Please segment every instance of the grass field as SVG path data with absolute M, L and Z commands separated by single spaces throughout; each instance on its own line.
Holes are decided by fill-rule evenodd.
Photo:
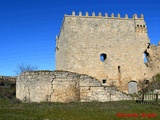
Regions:
M 21 103 L 14 99 L 10 100 L 4 99 L 0 99 L 0 120 L 126 120 L 134 119 L 132 120 L 142 119 L 149 120 L 147 119 L 154 120 L 160 120 L 160 104 L 156 103 L 157 104 L 138 104 L 134 102 L 136 101 L 127 101 L 107 102 L 102 103 L 100 102 L 80 103 L 81 102 L 65 103 Z M 125 116 L 122 114 L 124 112 Z

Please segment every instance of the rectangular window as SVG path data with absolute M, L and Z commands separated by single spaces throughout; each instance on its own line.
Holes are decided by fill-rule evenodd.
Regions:
M 119 74 L 121 71 L 120 70 L 120 66 L 118 66 L 118 70 Z
M 104 84 L 108 81 L 105 79 L 103 79 L 102 82 Z

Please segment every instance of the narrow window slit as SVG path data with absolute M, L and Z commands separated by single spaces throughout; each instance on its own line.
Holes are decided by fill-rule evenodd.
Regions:
M 119 65 L 118 67 L 118 72 L 120 73 L 121 72 L 120 67 Z

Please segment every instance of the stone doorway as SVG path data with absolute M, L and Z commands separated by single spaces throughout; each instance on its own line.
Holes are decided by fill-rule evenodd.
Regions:
M 135 81 L 130 81 L 128 84 L 128 93 L 131 94 L 137 93 L 137 82 Z

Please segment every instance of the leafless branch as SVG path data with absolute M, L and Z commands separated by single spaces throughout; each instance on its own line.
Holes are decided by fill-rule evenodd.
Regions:
M 33 66 L 29 64 L 28 65 L 24 65 L 22 62 L 19 66 L 18 64 L 16 70 L 13 71 L 17 74 L 15 75 L 18 75 L 24 72 L 29 71 L 34 71 L 38 69 L 38 67 L 37 66 Z

